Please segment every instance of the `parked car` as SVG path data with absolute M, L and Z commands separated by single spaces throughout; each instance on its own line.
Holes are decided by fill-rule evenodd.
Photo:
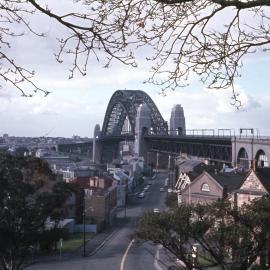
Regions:
M 154 208 L 153 211 L 155 213 L 160 213 L 160 210 L 158 208 Z
M 144 192 L 140 192 L 142 193 L 139 193 L 138 198 L 142 198 L 141 199 L 145 197 L 145 193 Z
M 160 189 L 160 192 L 164 192 L 165 190 L 162 186 Z

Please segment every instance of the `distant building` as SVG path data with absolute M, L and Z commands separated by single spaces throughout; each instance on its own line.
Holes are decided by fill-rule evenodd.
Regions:
M 73 135 L 72 138 L 73 140 L 77 141 L 81 139 L 79 135 Z
M 49 149 L 44 148 L 40 148 L 36 150 L 35 156 L 39 158 L 42 158 L 46 156 L 49 156 Z
M 73 166 L 71 167 L 63 168 L 59 169 L 58 173 L 63 175 L 63 180 L 66 182 L 71 182 L 76 181 L 77 178 L 83 178 L 81 177 L 87 178 L 92 177 L 98 175 L 98 171 L 94 168 L 90 166 L 79 166 L 75 164 L 69 164 Z
M 5 143 L 9 143 L 9 135 L 7 134 L 3 134 L 3 142 Z
M 118 168 L 113 172 L 112 177 L 116 180 L 117 184 L 117 207 L 125 207 L 126 203 L 126 200 L 128 191 L 130 191 L 132 187 L 132 179 L 125 173 L 120 169 Z

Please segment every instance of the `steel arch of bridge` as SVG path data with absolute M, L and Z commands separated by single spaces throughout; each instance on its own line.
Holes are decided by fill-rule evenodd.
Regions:
M 151 125 L 152 131 L 156 134 L 167 134 L 168 130 L 167 122 L 165 122 L 153 100 L 144 92 L 140 90 L 117 90 L 112 96 L 107 107 L 102 128 L 101 136 L 114 136 L 121 135 L 122 128 L 124 124 L 125 119 L 128 118 L 131 127 L 131 131 L 132 135 L 135 135 L 135 125 L 137 110 L 140 105 L 145 103 L 150 110 L 151 114 Z

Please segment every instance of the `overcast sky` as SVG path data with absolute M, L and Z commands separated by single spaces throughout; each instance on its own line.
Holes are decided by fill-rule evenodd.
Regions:
M 270 81 L 269 72 L 270 54 L 250 55 L 242 70 L 242 77 L 235 83 L 244 107 L 238 111 L 230 103 L 231 91 L 208 91 L 204 85 L 195 80 L 190 82 L 190 86 L 186 88 L 180 88 L 173 92 L 168 90 L 166 97 L 159 95 L 159 89 L 151 85 L 144 85 L 142 81 L 148 78 L 147 67 L 141 65 L 136 69 L 115 63 L 110 69 L 105 69 L 95 62 L 89 63 L 87 76 L 83 77 L 78 75 L 70 81 L 68 77 L 68 59 L 62 64 L 58 64 L 55 60 L 53 54 L 57 50 L 55 38 L 55 33 L 60 29 L 43 17 L 38 19 L 46 33 L 47 38 L 38 38 L 28 35 L 17 39 L 12 48 L 12 53 L 20 62 L 30 69 L 35 69 L 37 75 L 35 79 L 39 86 L 52 92 L 46 99 L 41 94 L 31 98 L 23 98 L 11 87 L 4 85 L 0 90 L 0 115 L 1 119 L 0 136 L 4 133 L 17 136 L 59 136 L 70 137 L 75 134 L 82 136 L 92 137 L 95 123 L 102 125 L 107 105 L 112 94 L 119 89 L 139 89 L 145 91 L 155 102 L 165 120 L 169 120 L 171 108 L 176 104 L 182 104 L 185 113 L 187 129 L 214 128 L 227 128 L 238 129 L 244 127 L 260 128 L 262 132 L 270 134 L 270 99 L 269 88 Z

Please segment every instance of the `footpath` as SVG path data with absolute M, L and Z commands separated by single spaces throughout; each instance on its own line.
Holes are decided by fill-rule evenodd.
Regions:
M 113 237 L 115 233 L 129 223 L 130 218 L 124 216 L 124 210 L 120 210 L 114 224 L 110 227 L 101 232 L 96 234 L 92 239 L 86 239 L 85 248 L 85 257 L 91 256 L 98 252 L 106 243 L 108 241 Z M 41 263 L 52 263 L 61 261 L 65 261 L 84 257 L 84 243 L 81 246 L 73 251 L 69 252 L 65 252 L 52 255 L 38 255 L 32 258 L 32 263 L 29 265 L 33 265 Z
M 85 257 L 91 256 L 97 253 L 120 229 L 125 227 L 130 221 L 133 217 L 128 216 L 126 211 L 129 209 L 119 209 L 117 213 L 117 217 L 113 225 L 109 227 L 101 232 L 97 233 L 94 237 L 90 239 L 86 239 L 85 248 Z M 52 255 L 41 255 L 33 256 L 31 265 L 42 263 L 52 263 L 61 261 L 65 261 L 84 257 L 84 243 L 78 248 L 71 252 L 65 252 Z M 131 196 L 135 196 L 142 188 L 146 184 L 144 183 L 143 185 L 138 187 Z

